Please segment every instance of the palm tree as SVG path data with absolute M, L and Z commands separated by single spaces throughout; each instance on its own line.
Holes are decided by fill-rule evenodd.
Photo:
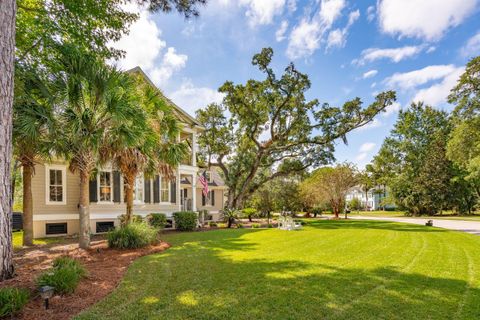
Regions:
M 14 155 L 17 161 L 21 164 L 23 171 L 23 244 L 27 246 L 33 245 L 33 209 L 32 186 L 32 178 L 34 174 L 34 167 L 38 160 L 47 158 L 50 154 L 50 148 L 53 143 L 54 115 L 53 117 L 54 96 L 50 94 L 46 77 L 40 76 L 38 72 L 20 65 L 16 65 L 16 73 L 15 94 L 13 120 L 13 137 Z
M 129 130 L 118 130 L 110 136 L 110 141 L 106 145 L 106 149 L 103 153 L 104 161 L 112 160 L 113 164 L 120 170 L 124 178 L 126 206 L 126 224 L 130 223 L 132 218 L 135 180 L 143 171 L 148 175 L 160 174 L 168 178 L 173 178 L 173 170 L 185 156 L 187 151 L 187 146 L 183 143 L 176 143 L 179 127 L 171 108 L 165 101 L 157 89 L 142 80 L 131 75 L 131 79 L 135 82 L 142 112 L 138 112 L 134 122 Z
M 58 89 L 64 98 L 65 103 L 59 117 L 62 129 L 61 141 L 59 150 L 69 162 L 69 170 L 80 175 L 80 188 L 79 211 L 80 223 L 79 242 L 81 248 L 88 248 L 90 244 L 89 180 L 100 158 L 100 153 L 110 134 L 121 128 L 128 130 L 130 122 L 138 115 L 139 108 L 135 108 L 134 97 L 128 76 L 112 67 L 108 66 L 91 56 L 65 47 L 60 63 L 63 72 L 57 74 L 57 81 Z

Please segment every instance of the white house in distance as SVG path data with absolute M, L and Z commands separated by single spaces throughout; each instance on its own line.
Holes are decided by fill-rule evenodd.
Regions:
M 224 199 L 227 189 L 224 182 L 216 170 L 206 172 L 210 192 L 206 198 L 202 192 L 202 187 L 199 181 L 199 174 L 203 173 L 205 169 L 199 167 L 196 160 L 197 148 L 197 135 L 204 130 L 198 121 L 164 96 L 166 102 L 172 107 L 181 127 L 181 132 L 178 138 L 182 141 L 186 141 L 190 148 L 188 155 L 176 169 L 176 178 L 170 181 L 159 175 L 150 178 L 138 175 L 134 189 L 134 202 L 133 213 L 144 217 L 150 213 L 164 213 L 169 217 L 176 211 L 207 211 L 211 219 L 216 220 L 220 218 L 220 212 L 224 206 Z M 40 163 L 35 166 L 35 174 L 32 179 L 33 205 L 33 224 L 34 238 L 50 236 L 72 235 L 79 232 L 79 175 L 71 173 L 68 169 L 68 165 L 63 159 L 57 159 L 48 163 Z M 114 167 L 108 165 L 97 169 L 96 177 L 92 177 L 89 186 L 90 212 L 90 228 L 92 233 L 102 233 L 119 224 L 118 216 L 125 213 L 126 207 L 124 196 L 124 183 L 121 173 Z M 140 74 L 150 85 L 155 86 L 138 66 L 130 71 Z
M 388 188 L 384 193 L 383 188 L 379 187 L 374 188 L 370 189 L 367 193 L 358 185 L 351 188 L 346 195 L 346 200 L 345 198 L 347 204 L 354 199 L 358 199 L 360 202 L 363 208 L 367 207 L 369 211 L 375 211 L 381 209 L 381 201 L 388 196 Z M 392 206 L 388 206 L 389 208 Z

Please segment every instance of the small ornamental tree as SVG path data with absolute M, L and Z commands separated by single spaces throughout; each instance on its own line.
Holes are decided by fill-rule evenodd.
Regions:
M 330 205 L 335 218 L 339 218 L 339 214 L 345 209 L 345 196 L 349 189 L 358 183 L 358 176 L 356 172 L 356 168 L 350 164 L 346 163 L 344 164 L 340 164 L 334 167 L 323 167 L 314 171 L 310 177 L 305 180 L 303 186 L 305 190 L 309 191 L 312 197 L 316 197 L 317 203 L 323 203 L 328 202 Z

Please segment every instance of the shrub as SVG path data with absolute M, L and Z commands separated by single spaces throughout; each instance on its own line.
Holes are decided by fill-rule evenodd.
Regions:
M 143 217 L 140 215 L 134 215 L 133 214 L 131 223 L 138 223 L 143 222 Z M 118 216 L 119 221 L 121 226 L 125 226 L 126 224 L 126 215 L 124 214 L 122 214 Z
M 107 235 L 108 246 L 111 248 L 124 249 L 128 249 L 139 248 L 144 247 L 148 245 L 153 244 L 157 241 L 158 230 L 144 222 L 138 223 L 132 223 L 126 226 L 110 231 Z
M 250 222 L 253 220 L 251 219 L 257 215 L 257 210 L 254 208 L 244 208 L 242 211 L 243 215 L 248 218 Z
M 352 210 L 358 210 L 362 209 L 362 205 L 359 199 L 357 198 L 353 198 L 348 204 L 348 208 Z
M 4 287 L 6 288 L 0 288 L 0 318 L 9 316 L 11 317 L 22 309 L 29 299 L 29 291 L 25 289 Z
M 262 226 L 258 223 L 253 223 L 252 226 L 252 228 L 259 228 Z
M 38 277 L 37 282 L 38 287 L 47 286 L 54 287 L 57 293 L 64 294 L 73 293 L 78 285 L 82 277 L 86 276 L 86 270 L 78 261 L 68 257 L 60 257 L 55 260 L 51 269 L 43 273 Z
M 243 224 L 239 223 L 237 223 L 236 226 L 236 228 L 243 228 L 244 227 Z
M 210 221 L 209 224 L 210 227 L 217 227 L 217 223 L 213 221 Z
M 166 226 L 167 222 L 167 218 L 166 214 L 162 213 L 150 213 L 146 218 L 147 222 L 152 226 L 159 229 L 163 229 Z
M 185 211 L 181 212 L 177 212 L 173 213 L 173 217 L 175 222 L 176 229 L 180 230 L 181 231 L 191 231 L 195 229 L 197 225 L 197 215 L 195 212 L 189 211 Z
M 227 226 L 227 224 L 225 223 L 219 223 L 216 225 L 220 228 L 226 228 Z

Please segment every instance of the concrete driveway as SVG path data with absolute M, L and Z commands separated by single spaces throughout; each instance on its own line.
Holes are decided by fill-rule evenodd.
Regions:
M 440 219 L 430 218 L 403 218 L 381 217 L 355 216 L 348 217 L 352 219 L 367 220 L 376 220 L 397 222 L 424 225 L 429 220 L 433 220 L 433 226 L 448 229 L 465 232 L 477 235 L 480 235 L 480 221 L 453 220 Z

